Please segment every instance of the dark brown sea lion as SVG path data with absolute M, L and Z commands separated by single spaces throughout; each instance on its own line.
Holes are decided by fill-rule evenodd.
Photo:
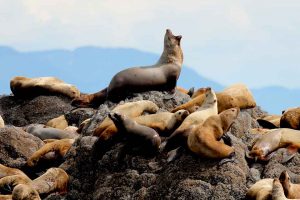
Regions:
M 107 99 L 112 101 L 117 102 L 125 97 L 129 94 L 140 92 L 155 90 L 158 91 L 166 91 L 175 92 L 176 84 L 180 74 L 183 60 L 183 54 L 181 48 L 180 43 L 182 36 L 174 36 L 171 31 L 167 28 L 164 40 L 164 49 L 162 54 L 160 58 L 156 64 L 151 66 L 141 67 L 137 67 L 129 68 L 119 72 L 112 78 L 110 83 L 108 87 L 96 93 L 88 95 L 83 95 L 79 98 L 74 99 L 72 103 L 74 106 L 81 107 L 97 107 Z

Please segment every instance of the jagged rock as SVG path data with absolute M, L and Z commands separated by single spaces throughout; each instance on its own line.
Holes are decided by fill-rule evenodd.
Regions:
M 51 119 L 52 119 L 68 112 L 73 108 L 70 104 L 70 99 L 65 97 L 53 96 L 39 96 L 35 98 L 31 99 L 19 99 L 13 96 L 7 96 L 0 98 L 0 111 L 3 115 L 2 116 L 6 124 L 17 126 L 23 126 L 34 123 L 39 123 L 44 124 Z
M 7 166 L 14 167 L 22 167 L 30 156 L 44 144 L 40 139 L 32 135 L 25 132 L 20 128 L 15 127 L 11 126 L 6 126 L 5 128 L 1 128 L 0 131 L 0 163 Z

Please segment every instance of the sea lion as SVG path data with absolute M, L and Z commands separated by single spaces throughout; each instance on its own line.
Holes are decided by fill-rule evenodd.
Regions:
M 239 113 L 239 108 L 233 108 L 224 111 L 217 115 L 213 115 L 206 119 L 203 124 L 196 127 L 195 130 L 188 135 L 188 146 L 190 150 L 198 155 L 203 157 L 216 158 L 223 158 L 232 157 L 234 153 L 234 148 L 223 143 L 220 140 L 224 134 L 228 131 L 234 121 L 237 117 Z
M 1 164 L 0 165 L 0 179 L 7 176 L 16 175 L 25 175 L 26 177 L 26 174 L 22 171 L 16 168 L 12 168 L 5 166 Z
M 32 182 L 32 181 L 27 175 L 23 175 L 17 174 L 19 175 L 13 175 L 4 177 L 0 179 L 0 187 L 1 189 L 8 186 L 13 190 L 13 188 L 19 184 L 31 184 Z
M 3 119 L 0 114 L 0 128 L 2 128 L 6 125 L 5 124 Z
M 41 95 L 54 95 L 58 94 L 66 96 L 72 99 L 80 96 L 80 93 L 78 89 L 74 86 L 66 83 L 61 80 L 54 77 L 48 77 L 30 78 L 18 76 L 13 78 L 10 82 L 10 87 L 12 92 L 16 97 L 23 98 L 33 97 Z
M 139 124 L 133 120 L 129 118 L 124 115 L 117 113 L 111 113 L 110 112 L 109 117 L 114 123 L 120 133 L 124 134 L 124 137 L 128 139 L 128 143 L 129 143 L 131 147 L 139 147 L 141 152 L 145 153 L 143 154 L 153 153 L 157 152 L 161 143 L 161 140 L 158 133 L 153 129 L 149 127 L 142 125 Z
M 13 190 L 11 196 L 13 200 L 41 200 L 41 199 L 38 192 L 29 184 L 18 184 Z
M 280 182 L 282 185 L 284 193 L 287 198 L 292 199 L 300 198 L 300 184 L 293 184 L 290 179 L 290 177 L 287 171 L 283 171 L 280 176 L 279 178 Z
M 68 123 L 65 117 L 65 115 L 61 115 L 61 116 L 54 118 L 50 120 L 46 123 L 46 126 L 59 129 L 63 129 L 62 130 L 66 128 L 67 126 L 68 128 Z
M 256 103 L 250 91 L 245 85 L 241 84 L 235 84 L 225 89 L 221 92 L 216 93 L 217 98 L 218 102 L 218 113 L 220 113 L 225 110 L 232 108 L 237 107 L 241 109 L 245 109 L 252 108 L 256 106 Z M 204 100 L 205 96 L 203 92 L 204 89 L 200 89 L 198 96 L 195 97 L 186 103 L 181 105 L 171 111 L 173 112 L 179 109 L 183 109 L 187 110 L 191 113 L 197 110 L 200 104 L 201 105 Z
M 146 126 L 152 128 L 156 131 L 161 135 L 165 136 L 169 136 L 170 133 L 175 130 L 188 115 L 188 111 L 182 110 L 180 110 L 175 113 L 165 112 L 155 113 L 157 114 L 142 115 L 134 118 L 132 119 L 138 123 L 138 124 Z M 105 140 L 107 139 L 105 138 L 109 138 L 116 134 L 118 131 L 115 125 L 113 124 L 104 130 L 99 137 L 100 139 Z
M 88 95 L 83 95 L 79 98 L 77 98 L 71 103 L 75 106 L 82 107 L 90 106 L 97 107 L 107 99 L 111 101 L 117 102 L 125 97 L 129 94 L 140 92 L 155 90 L 160 91 L 166 91 L 175 92 L 176 84 L 180 74 L 183 61 L 183 54 L 181 48 L 180 43 L 182 36 L 174 36 L 171 31 L 172 30 L 167 29 L 165 34 L 164 41 L 164 49 L 162 54 L 160 58 L 156 64 L 151 66 L 139 67 L 135 67 L 129 68 L 119 72 L 112 78 L 108 87 L 96 93 Z
M 261 137 L 257 140 L 253 146 L 251 151 L 245 154 L 249 158 L 250 158 L 262 160 L 269 160 L 273 155 L 275 150 L 279 148 L 287 147 L 287 149 L 282 161 L 283 163 L 288 161 L 289 160 L 293 157 L 300 147 L 300 131 L 286 128 L 282 128 L 278 129 L 275 129 L 272 131 L 268 133 L 261 135 Z
M 32 181 L 32 187 L 40 194 L 48 194 L 52 192 L 66 193 L 67 191 L 67 187 L 69 180 L 69 176 L 63 169 L 59 168 L 49 168 L 44 174 L 37 178 Z
M 267 115 L 263 117 L 257 119 L 258 124 L 264 128 L 273 129 L 278 128 L 280 127 L 280 123 L 281 115 Z
M 280 127 L 283 128 L 289 128 L 293 129 L 300 130 L 300 107 L 298 107 L 296 108 L 288 109 L 288 110 L 284 112 L 280 120 Z
M 74 142 L 76 140 L 72 139 L 61 139 L 59 140 L 58 140 L 50 142 L 47 143 L 34 153 L 27 161 L 27 165 L 31 167 L 35 166 L 38 162 L 41 157 L 50 152 L 54 152 L 59 155 L 59 156 L 64 157 Z
M 50 128 L 52 127 L 47 128 L 35 125 L 34 123 L 33 125 L 29 125 L 25 130 L 26 132 L 31 134 L 35 136 L 40 138 L 41 140 L 50 139 L 61 139 L 70 138 L 74 138 L 74 135 L 73 135 L 66 131 L 60 129 L 54 128 Z
M 258 181 L 250 187 L 246 194 L 246 199 L 253 200 L 266 200 L 271 199 L 272 190 L 273 186 L 273 179 L 268 178 L 266 179 L 262 179 Z
M 151 101 L 147 100 L 142 100 L 140 101 L 132 102 L 128 102 L 124 104 L 118 105 L 112 110 L 112 112 L 116 112 L 120 114 L 125 114 L 127 117 L 132 118 L 142 115 L 144 112 L 155 113 L 157 112 L 159 108 L 158 107 L 156 104 Z M 112 120 L 108 117 L 106 117 L 103 121 L 94 131 L 93 135 L 96 136 L 100 136 L 103 131 L 113 124 Z M 110 139 L 108 138 L 102 138 L 105 140 Z
M 286 196 L 285 196 L 283 188 L 278 178 L 275 178 L 273 181 L 272 196 L 272 200 L 287 200 L 291 198 L 286 198 Z M 297 199 L 294 200 L 300 200 L 298 197 Z M 299 191 L 298 192 L 299 194 Z
M 163 142 L 161 147 L 160 148 L 161 152 L 163 150 L 168 150 L 176 148 L 178 146 L 186 146 L 188 136 L 190 133 L 195 131 L 194 129 L 199 125 L 200 125 L 209 117 L 213 115 L 217 115 L 218 114 L 217 105 L 217 101 L 215 93 L 211 88 L 206 88 L 206 93 L 205 95 L 206 97 L 204 102 L 199 109 L 195 112 L 186 117 L 180 126 Z

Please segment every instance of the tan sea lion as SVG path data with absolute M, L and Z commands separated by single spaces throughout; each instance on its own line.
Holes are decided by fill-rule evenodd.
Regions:
M 38 192 L 29 184 L 18 184 L 13 190 L 11 196 L 13 200 L 41 200 L 41 199 Z
M 298 107 L 296 108 L 288 109 L 288 110 L 284 112 L 280 120 L 280 127 L 283 128 L 289 128 L 293 129 L 300 130 L 300 107 Z
M 263 128 L 267 128 L 271 129 L 278 128 L 280 127 L 280 123 L 281 115 L 267 115 L 263 117 L 257 119 L 257 121 Z
M 190 150 L 198 155 L 203 157 L 216 158 L 225 158 L 233 156 L 234 152 L 234 148 L 223 143 L 220 140 L 224 134 L 228 131 L 234 121 L 237 117 L 239 113 L 239 108 L 233 108 L 224 111 L 217 115 L 213 115 L 206 119 L 203 124 L 196 127 L 195 130 L 188 135 L 188 146 Z
M 300 184 L 293 184 L 290 179 L 290 177 L 287 171 L 283 171 L 280 176 L 279 178 L 280 182 L 282 185 L 284 193 L 287 198 L 292 199 L 300 198 Z
M 3 119 L 0 114 L 0 128 L 2 128 L 6 125 L 5 124 Z
M 50 152 L 54 152 L 59 155 L 59 156 L 64 157 L 74 142 L 76 140 L 72 139 L 61 139 L 59 140 L 58 140 L 50 142 L 47 143 L 34 153 L 27 161 L 27 165 L 31 167 L 35 166 L 38 162 L 41 157 Z
M 275 178 L 273 181 L 272 196 L 272 200 L 287 200 L 291 198 L 286 198 L 286 196 L 285 196 L 283 188 L 278 178 Z M 294 198 L 292 199 L 299 200 L 300 200 L 299 198 Z M 298 192 L 299 194 L 299 191 Z
M 5 176 L 18 175 L 24 175 L 26 176 L 24 172 L 16 168 L 12 168 L 5 166 L 1 164 L 0 165 L 0 178 L 7 177 Z
M 116 112 L 120 114 L 123 114 L 130 118 L 133 118 L 142 115 L 144 112 L 155 113 L 159 110 L 157 109 L 159 109 L 157 105 L 151 101 L 147 100 L 140 100 L 142 101 L 130 102 L 124 104 L 118 105 L 112 110 L 112 112 Z M 95 136 L 100 136 L 103 131 L 113 124 L 112 120 L 108 117 L 106 117 L 103 121 L 95 130 L 93 134 Z M 109 137 L 107 138 L 101 138 L 105 140 L 109 139 Z
M 164 135 L 164 136 L 168 135 L 178 127 L 181 123 L 188 115 L 188 111 L 182 110 L 180 110 L 175 113 L 166 112 L 162 112 L 154 114 L 146 115 L 142 115 L 134 118 L 132 119 L 138 123 L 138 124 L 146 126 L 152 128 L 157 131 L 160 135 Z M 117 133 L 118 131 L 115 125 L 113 124 L 104 130 L 99 137 L 103 140 L 106 140 L 106 138 L 109 138 Z
M 12 189 L 19 184 L 31 184 L 32 182 L 32 181 L 27 175 L 23 175 L 17 174 L 19 175 L 13 175 L 4 177 L 0 179 L 0 187 L 1 189 L 8 186 Z
M 49 127 L 49 128 L 38 126 L 34 124 L 33 125 L 29 125 L 25 130 L 26 132 L 31 134 L 35 136 L 40 138 L 41 140 L 50 139 L 61 139 L 70 138 L 74 138 L 74 135 L 70 134 L 68 131 L 60 130 L 62 129 L 53 128 Z
M 285 128 L 281 128 L 279 129 L 275 129 L 272 131 L 268 133 L 261 135 L 259 139 L 257 140 L 253 146 L 251 151 L 245 155 L 247 156 L 247 157 L 255 159 L 264 160 L 268 160 L 272 157 L 274 153 L 271 152 L 273 152 L 279 148 L 287 147 L 287 149 L 282 161 L 282 162 L 286 162 L 292 158 L 298 150 L 300 147 L 300 131 L 292 129 Z
M 65 117 L 65 115 L 61 115 L 61 116 L 54 118 L 50 120 L 46 123 L 46 126 L 59 129 L 63 129 L 62 130 L 66 128 L 67 126 L 68 128 L 68 123 Z
M 69 180 L 69 176 L 63 169 L 59 168 L 50 168 L 41 176 L 33 180 L 31 186 L 40 194 L 48 194 L 52 192 L 66 193 L 67 191 L 67 187 Z
M 256 103 L 250 91 L 245 85 L 241 84 L 235 84 L 225 89 L 221 92 L 216 93 L 217 98 L 218 102 L 218 113 L 220 113 L 225 110 L 228 109 L 232 108 L 237 107 L 241 109 L 245 109 L 252 108 L 256 106 Z M 187 110 L 191 113 L 197 110 L 197 109 L 202 103 L 204 101 L 205 95 L 202 93 L 204 89 L 200 89 L 198 95 L 188 102 L 172 110 L 172 112 L 173 112 L 179 109 L 183 109 Z
M 45 95 L 51 95 L 60 94 L 68 97 L 72 99 L 80 96 L 80 93 L 78 89 L 74 86 L 70 84 L 68 84 L 54 77 L 48 77 L 30 78 L 18 76 L 13 78 L 10 82 L 10 87 L 13 94 L 18 97 L 25 98 L 34 96 Z
M 173 149 L 179 146 L 186 146 L 188 136 L 190 133 L 195 131 L 194 129 L 199 125 L 200 125 L 209 117 L 213 115 L 217 115 L 218 114 L 217 105 L 217 101 L 215 93 L 211 88 L 207 88 L 206 91 L 205 97 L 206 95 L 206 97 L 204 102 L 199 109 L 195 112 L 186 117 L 180 126 L 168 137 L 166 141 L 163 142 L 161 147 L 159 148 L 162 150 L 168 150 Z
M 175 92 L 176 84 L 180 74 L 183 60 L 183 54 L 181 48 L 180 43 L 182 36 L 174 36 L 171 31 L 167 28 L 164 40 L 164 49 L 162 54 L 160 58 L 156 64 L 151 66 L 141 67 L 137 67 L 129 68 L 119 72 L 112 78 L 108 87 L 96 93 L 88 95 L 83 95 L 79 98 L 77 98 L 71 103 L 74 105 L 80 107 L 84 107 L 88 106 L 97 107 L 107 99 L 116 102 L 122 99 L 128 95 L 133 93 L 140 92 L 155 90 L 160 91 L 168 91 Z
M 124 115 L 117 113 L 110 113 L 109 116 L 110 118 L 114 123 L 120 133 L 124 134 L 124 137 L 128 139 L 129 145 L 135 147 L 137 146 L 141 148 L 140 150 L 144 153 L 153 153 L 157 152 L 161 143 L 161 140 L 158 133 L 153 129 L 149 127 L 142 125 L 139 124 L 133 120 L 129 118 Z
M 246 194 L 246 199 L 253 200 L 267 200 L 271 199 L 272 190 L 273 186 L 273 179 L 268 178 L 266 179 L 262 179 L 258 181 L 250 187 Z

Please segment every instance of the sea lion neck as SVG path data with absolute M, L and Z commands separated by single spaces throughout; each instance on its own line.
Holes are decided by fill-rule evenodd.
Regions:
M 172 47 L 165 45 L 163 52 L 161 55 L 160 59 L 158 60 L 157 64 L 175 64 L 181 67 L 183 62 L 183 53 L 181 49 L 182 48 L 178 46 L 176 47 Z

